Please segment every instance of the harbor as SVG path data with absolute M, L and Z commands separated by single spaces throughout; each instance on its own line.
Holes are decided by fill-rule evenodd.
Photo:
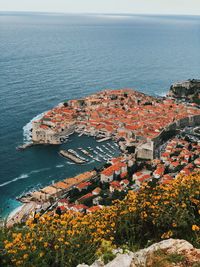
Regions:
M 23 172 L 17 169 L 13 170 L 13 175 L 8 177 L 6 181 L 1 183 L 0 186 L 3 189 L 0 197 L 2 200 L 2 205 L 0 213 L 3 218 L 7 217 L 15 208 L 19 206 L 19 200 L 15 200 L 25 196 L 27 197 L 24 199 L 22 198 L 23 204 L 27 200 L 29 192 L 36 191 L 48 185 L 51 185 L 53 181 L 55 182 L 64 179 L 72 177 L 80 173 L 94 169 L 95 167 L 99 168 L 109 160 L 109 157 L 105 154 L 112 154 L 102 147 L 105 145 L 109 148 L 109 143 L 114 149 L 109 149 L 113 151 L 117 157 L 120 153 L 118 145 L 111 140 L 100 143 L 97 142 L 95 138 L 85 135 L 79 136 L 76 133 L 69 136 L 68 141 L 59 146 L 55 145 L 35 145 L 23 150 L 23 153 L 17 152 L 20 159 L 24 158 L 24 162 Z M 84 164 L 77 164 L 69 159 L 59 155 L 59 150 L 73 150 L 86 160 Z M 32 163 L 31 168 L 26 165 L 26 161 L 31 161 Z M 93 152 L 93 148 L 97 152 L 99 152 L 98 156 Z M 12 187 L 12 196 L 9 195 L 9 191 Z M 104 153 L 99 151 L 97 147 L 100 147 Z M 18 164 L 20 164 L 19 160 Z
M 103 144 L 100 146 L 93 147 L 93 148 L 89 146 L 85 148 L 81 148 L 64 150 L 60 150 L 59 154 L 64 157 L 70 160 L 74 163 L 79 164 L 83 164 L 88 162 L 92 159 L 95 163 L 96 162 L 108 161 L 113 158 L 113 156 L 117 153 L 119 149 L 117 144 L 113 142 L 112 146 L 110 143 L 105 143 L 107 144 Z M 107 139 L 101 142 L 109 141 L 111 139 L 106 138 Z
M 133 164 L 136 157 L 140 160 L 154 160 L 156 152 L 166 139 L 176 130 L 186 126 L 190 127 L 198 125 L 200 119 L 199 110 L 191 105 L 185 105 L 170 99 L 157 99 L 129 89 L 122 89 L 113 91 L 106 90 L 94 95 L 89 96 L 84 99 L 72 100 L 62 103 L 45 113 L 41 119 L 32 122 L 32 128 L 30 132 L 33 144 L 40 144 L 40 146 L 34 146 L 24 152 L 28 154 L 31 149 L 34 155 L 42 154 L 43 150 L 45 157 L 40 157 L 49 161 L 51 153 L 57 156 L 57 165 L 53 159 L 52 164 L 48 163 L 50 175 L 42 174 L 43 171 L 33 170 L 28 174 L 21 174 L 20 176 L 0 185 L 2 187 L 23 179 L 24 182 L 29 179 L 31 175 L 38 172 L 43 179 L 38 191 L 30 189 L 32 192 L 23 196 L 19 199 L 24 202 L 28 202 L 35 199 L 46 202 L 49 198 L 58 198 L 62 196 L 62 192 L 69 189 L 68 179 L 89 170 L 97 170 L 108 165 L 115 165 L 113 159 L 120 155 L 125 155 L 124 161 L 130 161 L 129 155 L 133 154 L 133 157 L 128 164 Z M 115 166 L 110 169 L 106 170 L 101 179 L 108 182 L 112 179 L 119 175 L 119 171 L 121 171 L 121 178 L 127 177 L 124 162 L 119 161 L 119 166 Z M 163 113 L 164 108 L 171 107 L 170 113 L 171 115 Z M 55 176 L 53 176 L 51 170 L 53 165 L 57 170 Z M 106 104 L 101 107 L 101 101 L 102 97 L 106 100 Z M 81 140 L 87 138 L 87 144 L 82 145 Z M 61 182 L 56 184 L 55 182 L 63 178 L 65 174 L 65 179 Z M 151 119 L 147 115 L 151 109 Z M 25 144 L 23 148 L 29 147 L 29 144 Z M 121 112 L 119 116 L 116 111 Z M 182 113 L 177 113 L 178 109 Z M 135 114 L 139 115 L 136 119 Z M 133 120 L 136 122 L 133 126 Z M 49 183 L 44 181 L 48 179 Z M 128 115 L 128 119 L 124 118 Z M 112 178 L 113 171 L 115 172 Z

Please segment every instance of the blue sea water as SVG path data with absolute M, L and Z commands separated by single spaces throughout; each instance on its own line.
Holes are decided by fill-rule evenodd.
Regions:
M 94 163 L 82 166 L 72 165 L 58 155 L 59 147 L 50 146 L 34 147 L 22 152 L 16 151 L 16 147 L 23 142 L 23 127 L 35 116 L 53 107 L 63 100 L 81 97 L 106 88 L 112 88 L 131 87 L 152 95 L 164 95 L 168 90 L 172 82 L 190 78 L 199 78 L 200 74 L 200 17 L 184 16 L 175 16 L 95 15 L 78 15 L 30 13 L 8 13 L 0 12 L 0 19 L 0 154 L 0 214 L 4 215 L 17 206 L 15 197 L 24 192 L 76 174 L 94 167 Z M 96 146 L 95 139 L 74 136 L 67 146 L 71 148 L 91 146 Z

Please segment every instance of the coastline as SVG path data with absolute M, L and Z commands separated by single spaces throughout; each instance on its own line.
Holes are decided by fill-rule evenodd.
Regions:
M 129 89 L 120 89 L 116 90 L 107 90 L 88 96 L 83 99 L 70 100 L 61 104 L 48 111 L 39 121 L 33 121 L 32 136 L 32 143 L 58 145 L 62 143 L 62 138 L 67 137 L 73 132 L 101 138 L 99 142 L 111 139 L 116 139 L 119 143 L 119 147 L 123 155 L 123 159 L 116 159 L 120 162 L 109 162 L 112 166 L 107 167 L 98 172 L 98 186 L 105 182 L 109 183 L 109 189 L 111 193 L 116 190 L 120 189 L 121 191 L 128 186 L 130 182 L 135 181 L 134 171 L 129 178 L 127 170 L 135 164 L 136 159 L 143 160 L 154 160 L 156 151 L 166 140 L 164 134 L 178 128 L 182 129 L 187 126 L 194 126 L 199 123 L 200 115 L 199 110 L 189 104 L 180 103 L 175 100 L 170 98 L 159 100 L 157 98 Z M 78 186 L 86 186 L 86 190 L 90 186 L 81 183 L 91 179 L 84 179 L 78 182 L 75 176 L 53 184 L 45 187 L 38 191 L 33 192 L 27 203 L 13 211 L 8 217 L 8 226 L 25 221 L 30 213 L 37 208 L 37 204 L 52 199 L 57 203 L 61 198 L 65 197 L 70 189 L 75 188 L 80 192 L 83 190 Z M 165 158 L 160 158 L 161 162 L 157 165 L 155 169 L 152 167 L 148 174 L 148 179 L 161 178 L 165 173 Z M 76 163 L 82 163 L 69 153 L 70 149 L 62 154 Z M 170 179 L 175 177 L 174 168 L 181 164 L 177 161 L 170 169 Z M 91 153 L 90 150 L 98 156 L 100 152 L 89 147 L 87 153 Z M 114 160 L 114 155 L 106 154 L 110 159 Z M 88 198 L 87 194 L 78 199 L 81 205 L 82 197 Z M 116 179 L 122 179 L 122 181 L 111 184 Z M 101 105 L 101 98 L 105 99 L 104 105 Z M 128 118 L 124 124 L 124 118 L 128 113 Z M 110 152 L 109 148 L 103 145 L 104 149 Z M 106 112 L 102 118 L 102 108 Z M 82 116 L 80 121 L 79 115 L 81 109 Z M 177 110 L 181 110 L 181 114 L 177 115 Z M 105 150 L 103 155 L 99 155 L 105 159 Z M 117 110 L 121 116 L 116 115 Z M 135 120 L 136 113 L 139 117 Z M 136 125 L 132 125 L 134 119 Z M 128 177 L 130 181 L 123 179 Z M 141 181 L 136 179 L 139 185 Z M 22 149 L 30 146 L 25 145 Z M 166 110 L 171 110 L 167 114 Z M 100 162 L 100 159 L 95 160 Z M 79 176 L 83 175 L 83 172 Z
M 22 222 L 24 217 L 27 215 L 29 216 L 33 210 L 34 211 L 36 210 L 37 204 L 33 202 L 29 202 L 31 203 L 27 203 L 23 204 L 19 207 L 14 210 L 9 214 L 7 219 L 6 221 L 6 225 L 8 228 L 13 226 L 15 224 L 20 223 Z
M 21 205 L 11 211 L 7 217 L 7 221 L 11 220 L 13 217 L 16 217 L 14 216 L 18 214 L 16 213 L 19 213 L 25 204 L 21 204 Z

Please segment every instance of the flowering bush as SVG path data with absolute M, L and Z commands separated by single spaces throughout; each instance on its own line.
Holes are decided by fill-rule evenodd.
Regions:
M 136 247 L 143 247 L 157 241 L 171 237 L 185 239 L 199 247 L 200 241 L 200 174 L 198 173 L 186 177 L 180 176 L 169 184 L 144 184 L 138 192 L 129 191 L 127 196 L 123 201 L 116 200 L 112 206 L 104 208 L 92 214 L 82 214 L 69 211 L 60 216 L 49 214 L 41 215 L 37 214 L 37 220 L 28 220 L 25 225 L 19 225 L 9 229 L 2 229 L 0 236 L 0 266 L 61 266 L 72 267 L 84 262 L 90 264 L 105 250 L 105 244 L 109 244 L 109 247 L 116 247 L 125 246 L 132 250 Z M 110 249 L 107 253 L 110 258 Z

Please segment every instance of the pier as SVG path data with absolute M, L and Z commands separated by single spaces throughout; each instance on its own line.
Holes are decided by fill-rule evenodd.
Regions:
M 91 158 L 92 158 L 92 156 L 88 151 L 84 149 L 80 149 L 81 152 L 85 155 Z
M 111 139 L 111 137 L 107 137 L 103 138 L 96 141 L 100 143 L 101 142 L 107 141 Z
M 62 156 L 69 159 L 78 164 L 82 164 L 86 162 L 86 161 L 81 159 L 77 157 L 73 154 L 65 150 L 60 150 L 60 152 L 59 152 L 61 156 Z
M 26 144 L 20 145 L 15 148 L 18 150 L 25 150 L 25 149 L 30 147 L 36 144 L 32 143 L 28 143 Z

